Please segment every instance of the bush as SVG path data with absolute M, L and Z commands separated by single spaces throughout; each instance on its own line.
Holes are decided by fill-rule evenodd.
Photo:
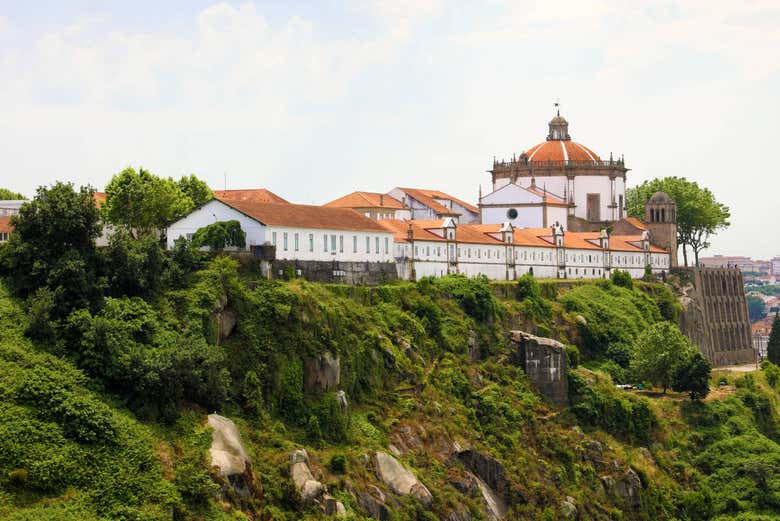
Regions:
M 434 283 L 442 292 L 451 296 L 458 302 L 466 313 L 477 320 L 485 321 L 495 316 L 498 311 L 498 307 L 490 289 L 489 280 L 486 276 L 480 276 L 473 278 L 468 278 L 462 275 L 451 275 L 434 280 Z
M 328 466 L 331 471 L 335 473 L 342 474 L 346 472 L 347 464 L 347 460 L 345 455 L 339 453 L 333 455 L 330 460 Z
M 691 400 L 700 400 L 706 397 L 709 392 L 709 388 L 711 365 L 699 352 L 695 352 L 678 364 L 674 371 L 672 382 L 672 390 L 679 392 L 688 392 Z
M 533 275 L 526 273 L 518 279 L 516 290 L 516 296 L 517 300 L 532 299 L 537 299 L 541 298 L 541 290 L 539 284 Z
M 240 223 L 234 219 L 230 221 L 222 221 L 211 224 L 197 230 L 193 237 L 192 242 L 194 247 L 198 248 L 206 246 L 213 251 L 221 251 L 228 247 L 243 248 L 246 246 L 246 234 L 241 228 Z
M 630 290 L 633 286 L 633 281 L 628 271 L 623 271 L 615 269 L 612 274 L 611 279 L 612 283 L 619 287 L 623 287 Z
M 763 360 L 761 363 L 761 368 L 764 372 L 764 374 L 768 384 L 772 387 L 775 388 L 780 380 L 780 367 L 779 367 L 768 360 Z
M 572 345 L 566 345 L 567 367 L 571 369 L 578 367 L 580 360 L 580 351 L 576 346 Z

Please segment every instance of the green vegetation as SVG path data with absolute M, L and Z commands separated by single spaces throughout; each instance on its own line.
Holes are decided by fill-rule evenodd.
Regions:
M 771 332 L 768 341 L 767 350 L 767 354 L 769 361 L 777 365 L 780 365 L 780 314 L 775 314 Z
M 192 239 L 193 247 L 199 248 L 205 246 L 209 247 L 210 251 L 221 251 L 229 247 L 245 248 L 246 235 L 238 221 L 232 220 L 231 221 L 217 222 L 204 227 L 197 230 Z
M 751 321 L 757 321 L 766 316 L 764 302 L 761 298 L 753 296 L 748 295 L 747 298 L 749 317 Z
M 23 200 L 28 199 L 23 194 L 12 191 L 4 188 L 0 188 L 0 200 Z
M 677 208 L 677 242 L 682 248 L 684 264 L 688 266 L 688 248 L 690 247 L 694 255 L 694 264 L 698 265 L 699 252 L 708 247 L 710 235 L 729 226 L 730 211 L 727 206 L 717 201 L 710 190 L 684 178 L 668 177 L 644 182 L 639 186 L 626 190 L 628 214 L 642 220 L 646 201 L 657 191 L 663 191 L 675 201 Z
M 184 239 L 166 252 L 152 233 L 136 235 L 129 225 L 113 236 L 107 249 L 93 246 L 99 227 L 90 191 L 57 184 L 42 191 L 19 218 L 25 233 L 0 248 L 0 511 L 0 518 L 15 520 L 101 520 L 322 519 L 319 508 L 303 503 L 290 478 L 289 457 L 294 448 L 306 447 L 316 476 L 356 519 L 364 519 L 358 498 L 376 485 L 386 492 L 388 517 L 402 521 L 444 519 L 456 510 L 484 519 L 484 506 L 478 490 L 468 491 L 467 467 L 453 456 L 457 447 L 470 448 L 494 465 L 510 519 L 561 519 L 560 505 L 569 496 L 575 499 L 580 519 L 758 519 L 778 511 L 780 456 L 780 369 L 767 361 L 762 371 L 737 377 L 714 375 L 729 382 L 708 395 L 710 368 L 673 326 L 680 309 L 668 287 L 647 281 L 607 280 L 559 283 L 526 276 L 513 284 L 455 276 L 389 284 L 374 288 L 262 280 L 252 264 L 242 265 L 225 254 L 199 251 Z M 518 328 L 558 339 L 566 345 L 570 407 L 555 408 L 537 392 L 519 365 L 506 332 Z M 214 411 L 233 419 L 240 431 L 263 491 L 248 499 L 235 497 L 228 481 L 210 468 L 211 433 L 205 415 Z M 368 456 L 375 450 L 394 451 L 435 497 L 427 510 L 411 497 L 397 498 L 377 478 Z M 338 389 L 346 393 L 347 407 L 334 390 L 320 391 L 311 383 L 312 362 L 326 355 L 340 364 Z M 638 478 L 639 503 L 631 504 L 609 480 L 621 480 L 630 469 Z M 67 254 L 78 260 L 77 281 L 57 275 Z M 659 389 L 622 390 L 615 383 L 653 382 Z M 62 238 L 59 227 L 77 232 L 67 245 Z

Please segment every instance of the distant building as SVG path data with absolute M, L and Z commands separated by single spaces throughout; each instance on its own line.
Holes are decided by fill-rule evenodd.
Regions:
M 0 243 L 8 241 L 13 230 L 13 227 L 10 222 L 11 216 L 18 214 L 22 205 L 28 201 L 25 200 L 0 200 Z
M 473 205 L 443 192 L 436 190 L 396 187 L 387 194 L 399 201 L 402 205 L 411 211 L 411 219 L 420 220 L 443 219 L 451 217 L 458 223 L 479 223 L 479 209 Z
M 780 256 L 776 256 L 771 259 L 771 274 L 776 276 L 780 276 Z
M 356 191 L 325 204 L 326 207 L 349 208 L 354 210 L 368 217 L 376 220 L 381 219 L 411 219 L 412 212 L 410 208 L 406 206 L 400 201 L 387 194 L 360 191 Z
M 289 203 L 288 201 L 267 189 L 235 189 L 233 190 L 217 190 L 213 191 L 215 197 L 222 200 L 228 200 L 242 202 L 273 203 Z

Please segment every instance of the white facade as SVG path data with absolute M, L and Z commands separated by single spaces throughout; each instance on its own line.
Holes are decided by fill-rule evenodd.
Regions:
M 0 216 L 9 216 L 18 214 L 20 209 L 22 205 L 29 201 L 23 200 L 0 200 Z
M 213 199 L 172 224 L 167 228 L 167 245 L 169 249 L 173 248 L 175 240 L 181 237 L 191 240 L 197 230 L 217 222 L 235 220 L 239 222 L 242 229 L 246 234 L 246 246 L 247 250 L 254 245 L 263 245 L 266 241 L 266 227 L 262 224 L 216 199 Z
M 380 230 L 360 231 L 330 228 L 322 228 L 294 226 L 266 225 L 215 198 L 171 225 L 167 232 L 167 245 L 170 250 L 178 238 L 184 237 L 190 240 L 199 229 L 216 222 L 233 220 L 238 221 L 246 235 L 246 251 L 255 246 L 270 244 L 276 246 L 276 260 L 362 262 L 393 262 L 393 233 Z
M 480 202 L 481 223 L 486 224 L 496 224 L 509 222 L 516 228 L 539 228 L 551 226 L 557 222 L 565 227 L 567 220 L 567 207 L 560 204 L 546 204 L 542 195 L 533 192 L 518 184 L 506 182 L 495 191 L 483 197 Z

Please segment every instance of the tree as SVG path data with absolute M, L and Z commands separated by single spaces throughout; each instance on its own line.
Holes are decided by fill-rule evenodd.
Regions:
M 681 362 L 675 369 L 672 381 L 672 390 L 679 392 L 688 392 L 691 400 L 700 400 L 706 397 L 709 392 L 709 385 L 711 369 L 711 364 L 698 352 L 696 352 Z
M 106 220 L 118 227 L 124 227 L 136 238 L 153 234 L 164 228 L 167 224 L 188 213 L 194 207 L 194 203 L 178 184 L 171 179 L 159 177 L 142 168 L 137 172 L 132 168 L 127 168 L 112 178 L 106 188 L 106 201 L 104 208 Z
M 19 214 L 11 218 L 11 224 L 16 228 L 5 249 L 0 265 L 9 277 L 16 294 L 23 297 L 33 294 L 40 288 L 47 287 L 52 290 L 54 303 L 52 313 L 60 318 L 66 315 L 71 309 L 96 305 L 102 297 L 101 260 L 94 241 L 101 233 L 100 215 L 94 201 L 92 187 L 83 187 L 77 192 L 71 183 L 58 182 L 50 187 L 39 187 L 33 200 L 22 205 Z
M 627 206 L 629 215 L 642 219 L 645 213 L 645 204 L 652 194 L 658 191 L 666 192 L 677 204 L 677 242 L 682 248 L 684 263 L 688 266 L 688 248 L 690 247 L 694 254 L 695 262 L 698 266 L 699 253 L 709 246 L 709 239 L 712 234 L 729 226 L 730 211 L 728 207 L 717 201 L 710 190 L 684 178 L 668 177 L 645 182 L 634 188 L 627 190 Z
M 241 228 L 240 223 L 234 219 L 230 221 L 220 221 L 198 229 L 194 235 L 192 240 L 193 246 L 199 248 L 207 245 L 212 251 L 220 251 L 228 247 L 244 248 L 246 234 Z
M 615 269 L 612 274 L 611 279 L 614 285 L 622 287 L 629 289 L 632 289 L 633 285 L 633 281 L 629 272 Z
M 26 200 L 27 198 L 23 194 L 12 191 L 4 188 L 0 188 L 0 200 Z
M 193 174 L 182 177 L 177 183 L 182 192 L 192 201 L 194 207 L 198 207 L 204 204 L 214 198 L 213 192 L 206 183 L 198 178 Z
M 631 367 L 635 375 L 640 379 L 651 382 L 655 386 L 662 387 L 664 394 L 671 386 L 675 372 L 680 364 L 695 353 L 696 349 L 674 324 L 666 321 L 662 321 L 654 324 L 640 334 L 635 345 L 631 362 Z
M 161 283 L 166 266 L 164 254 L 158 240 L 152 236 L 147 236 L 136 240 L 132 238 L 127 230 L 121 229 L 111 235 L 106 253 L 106 260 L 109 286 L 113 295 L 118 296 L 126 295 L 146 297 L 160 289 Z
M 760 319 L 766 316 L 764 301 L 759 297 L 751 296 L 747 296 L 747 300 L 749 313 L 749 317 L 751 321 L 755 321 Z
M 767 356 L 770 362 L 776 365 L 780 365 L 780 314 L 776 313 L 774 318 L 771 332 L 768 340 L 767 351 Z

